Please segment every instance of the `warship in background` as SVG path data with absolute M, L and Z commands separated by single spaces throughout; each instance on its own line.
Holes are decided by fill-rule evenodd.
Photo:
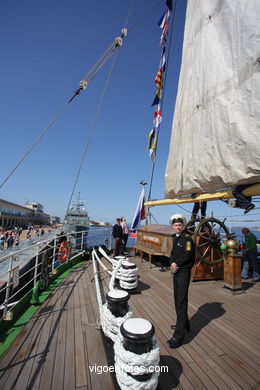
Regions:
M 63 231 L 65 234 L 69 234 L 70 238 L 69 239 L 72 245 L 76 245 L 76 248 L 81 247 L 82 250 L 86 245 L 86 238 L 88 234 L 89 226 L 90 219 L 87 211 L 85 207 L 85 201 L 80 200 L 80 193 L 78 193 L 78 197 L 77 202 L 73 203 L 73 206 L 69 208 L 66 214 L 64 221 L 63 227 Z

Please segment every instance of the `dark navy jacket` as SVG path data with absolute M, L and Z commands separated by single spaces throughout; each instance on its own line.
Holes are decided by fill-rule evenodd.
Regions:
M 123 238 L 123 230 L 121 226 L 122 225 L 116 224 L 113 227 L 112 234 L 114 239 L 119 238 Z
M 175 263 L 181 268 L 190 268 L 193 266 L 195 259 L 195 245 L 193 241 L 191 236 L 184 231 L 177 237 L 175 233 L 173 236 L 173 247 L 171 253 L 170 260 L 170 264 Z

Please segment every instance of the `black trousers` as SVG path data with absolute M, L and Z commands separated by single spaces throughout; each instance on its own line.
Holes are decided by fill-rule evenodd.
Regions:
M 176 339 L 180 339 L 184 337 L 185 331 L 189 329 L 188 310 L 188 292 L 190 280 L 191 272 L 191 268 L 187 269 L 181 269 L 176 273 L 174 275 L 173 279 L 174 297 L 175 307 L 177 318 L 177 320 L 174 335 L 173 335 Z
M 118 237 L 114 239 L 114 256 L 118 256 L 121 255 L 122 248 L 123 242 L 122 238 L 118 238 Z
M 241 192 L 245 189 L 249 187 L 249 185 L 237 185 L 239 186 L 234 186 L 232 189 L 232 193 L 233 195 L 236 199 L 236 203 L 237 207 L 244 209 L 245 209 L 252 205 L 251 201 L 251 197 L 247 197 L 242 194 Z
M 128 238 L 128 234 L 123 234 L 124 245 L 123 246 L 123 252 L 125 250 L 127 243 Z
M 192 218 L 196 218 L 200 208 L 201 212 L 201 217 L 205 217 L 206 215 L 207 202 L 205 201 L 201 202 L 202 203 L 198 202 L 195 202 L 193 207 L 192 214 Z

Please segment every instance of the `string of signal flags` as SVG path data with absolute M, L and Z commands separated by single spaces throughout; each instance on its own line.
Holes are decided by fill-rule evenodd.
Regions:
M 151 106 L 155 106 L 154 116 L 153 123 L 153 127 L 149 133 L 148 138 L 148 147 L 150 159 L 155 162 L 156 149 L 157 147 L 158 131 L 162 118 L 161 101 L 162 103 L 162 92 L 164 84 L 163 82 L 166 65 L 166 56 L 165 56 L 167 40 L 168 30 L 170 18 L 172 11 L 172 0 L 166 0 L 166 9 L 158 22 L 158 25 L 162 31 L 160 39 L 160 45 L 162 49 L 159 65 L 159 68 L 155 77 L 154 81 L 156 85 L 156 94 Z

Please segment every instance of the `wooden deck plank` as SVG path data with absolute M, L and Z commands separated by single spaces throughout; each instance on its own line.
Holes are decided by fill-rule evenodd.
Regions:
M 190 345 L 185 344 L 185 348 L 186 352 L 190 357 L 190 361 L 188 364 L 193 368 L 192 363 L 194 363 L 195 357 L 197 362 L 199 362 L 200 367 L 204 366 L 203 367 L 207 373 L 208 377 L 210 378 L 215 377 L 216 383 L 217 381 L 217 385 L 216 387 L 213 383 L 212 388 L 217 387 L 222 390 L 223 389 L 227 388 L 227 386 L 222 382 L 224 381 L 219 380 L 217 376 L 214 376 L 214 372 L 210 368 L 204 361 L 207 356 L 208 355 L 204 352 L 202 353 L 203 359 L 199 355 L 198 351 L 202 351 L 197 344 L 193 347 L 189 346 Z M 160 322 L 160 316 L 158 321 L 160 329 L 164 328 L 164 324 Z M 154 315 L 154 313 L 152 313 L 151 307 L 148 307 L 150 315 L 151 313 L 152 315 L 151 319 Z M 162 341 L 165 345 L 166 341 L 165 337 L 164 336 L 163 341 L 160 337 L 159 340 Z M 176 355 L 175 355 L 177 358 L 177 353 L 180 353 L 180 348 L 179 351 L 175 350 Z M 156 334 L 158 334 L 158 328 L 156 325 Z M 148 315 L 146 312 L 146 317 L 147 319 Z M 147 305 L 147 298 L 146 300 L 146 307 Z M 194 376 L 192 379 L 194 383 Z M 154 304 L 154 299 L 153 301 L 153 306 Z M 152 321 L 154 325 L 156 324 Z M 206 384 L 207 386 L 207 382 L 205 380 Z M 183 361 L 182 364 L 184 364 Z
M 226 381 L 227 383 L 227 385 L 231 385 L 231 389 L 232 387 L 236 387 L 236 385 L 230 378 Z M 146 274 L 144 271 L 142 274 L 143 278 L 144 276 L 146 277 L 142 280 L 146 280 L 144 281 L 147 282 L 147 277 L 148 273 L 146 269 Z M 223 355 L 223 351 L 218 351 L 220 352 L 219 356 Z M 256 371 L 254 371 L 250 374 L 252 375 L 256 374 Z M 162 282 L 161 284 L 160 282 L 156 284 L 157 286 L 160 285 L 162 286 Z M 256 384 L 257 382 L 257 378 L 254 379 L 256 380 L 252 381 Z M 153 297 L 153 306 L 155 302 L 155 297 Z M 249 345 L 248 347 L 246 344 L 246 347 L 251 349 Z M 150 279 L 154 278 L 154 274 Z M 157 279 L 162 279 L 161 276 Z M 257 352 L 257 349 L 255 349 L 254 352 Z M 163 298 L 164 300 L 165 298 L 165 293 Z M 169 286 L 166 286 L 168 289 L 169 290 Z M 221 335 L 219 335 L 219 336 L 221 340 Z M 218 342 L 217 338 L 215 341 Z M 185 348 L 185 346 L 184 346 L 181 348 Z M 151 275 L 151 272 L 148 274 Z M 227 333 L 229 333 L 229 328 L 228 331 Z M 216 300 L 214 296 L 213 298 Z M 215 354 L 216 356 L 217 358 L 217 354 Z M 148 294 L 149 293 L 145 294 L 148 295 Z M 162 304 L 162 302 L 159 303 Z M 257 329 L 257 327 L 254 328 Z M 230 336 L 230 334 L 227 335 Z M 139 262 L 138 265 L 139 267 Z M 211 325 L 213 325 L 212 323 Z M 239 388 L 241 388 L 240 386 Z M 248 386 L 247 388 L 249 388 Z M 145 300 L 146 302 L 146 299 Z M 168 300 L 169 302 L 169 299 Z M 167 304 L 166 305 L 167 307 Z
M 6 386 L 9 387 L 11 381 L 15 378 L 21 383 L 21 386 L 25 386 L 28 378 L 30 374 L 31 369 L 34 363 L 35 356 L 37 356 L 37 351 L 38 347 L 37 343 L 37 339 L 42 336 L 42 330 L 45 323 L 46 318 L 49 314 L 49 310 L 48 306 L 50 305 L 51 309 L 54 308 L 52 304 L 55 298 L 51 297 L 48 303 L 47 300 L 41 307 L 38 313 L 35 314 L 31 321 L 30 326 L 25 328 L 22 332 L 19 337 L 10 349 L 10 356 L 9 354 L 1 361 L 1 365 L 11 356 L 11 360 L 8 366 L 14 364 L 15 370 L 11 370 L 10 375 L 10 381 L 7 381 Z M 7 368 L 6 372 L 10 371 Z M 16 349 L 17 353 L 14 353 Z M 19 344 L 19 339 L 21 341 Z
M 81 321 L 81 315 L 79 295 L 79 282 L 74 289 L 74 299 L 75 331 L 75 335 L 78 337 L 75 337 L 75 356 L 76 378 L 76 388 L 84 386 L 87 386 L 86 362 L 85 357 L 84 348 L 81 347 L 84 345 L 83 332 L 83 327 Z
M 21 375 L 23 370 L 23 374 L 28 370 L 30 373 L 30 369 L 33 363 L 33 357 L 36 352 L 37 344 L 35 340 L 37 337 L 41 337 L 41 328 L 38 328 L 38 326 L 35 326 L 35 332 L 31 333 L 31 337 L 24 339 L 24 343 L 21 345 L 15 343 L 17 346 L 18 352 L 13 360 L 6 366 L 1 364 L 1 369 L 3 366 L 4 374 L 0 381 L 0 388 L 4 389 L 8 389 L 16 385 L 17 381 L 21 382 L 21 389 L 25 389 L 27 385 L 28 375 Z M 34 338 L 33 336 L 37 336 Z
M 184 345 L 177 349 L 170 349 L 166 341 L 172 334 L 170 327 L 176 320 L 173 298 L 172 277 L 168 271 L 160 272 L 158 267 L 149 268 L 149 262 L 142 262 L 138 257 L 131 260 L 139 266 L 141 294 L 132 294 L 129 303 L 133 308 L 135 316 L 146 318 L 154 324 L 161 354 L 160 364 L 168 366 L 169 372 L 160 374 L 159 379 L 158 390 L 172 389 L 185 390 L 249 390 L 256 389 L 259 383 L 259 332 L 260 314 L 257 308 L 260 302 L 260 283 L 250 286 L 245 294 L 232 295 L 229 291 L 223 288 L 223 281 L 211 281 L 191 283 L 189 297 L 189 312 L 192 331 L 185 336 Z M 0 363 L 0 388 L 8 390 L 19 386 L 19 390 L 30 388 L 36 389 L 47 388 L 58 390 L 77 389 L 85 390 L 118 389 L 114 376 L 108 373 L 99 374 L 89 367 L 108 365 L 106 350 L 112 346 L 102 335 L 98 327 L 99 313 L 94 281 L 90 281 L 94 270 L 89 262 L 72 271 L 70 275 L 63 281 L 41 308 L 15 342 L 8 353 Z M 103 272 L 101 276 L 104 296 L 108 289 L 109 279 Z
M 28 388 L 38 389 L 40 385 L 41 381 L 41 377 L 44 364 L 45 366 L 46 359 L 48 359 L 49 353 L 54 351 L 52 346 L 56 341 L 56 335 L 53 331 L 55 328 L 55 318 L 51 311 L 55 308 L 56 300 L 55 304 L 46 307 L 49 311 L 46 316 L 45 322 L 44 322 L 41 336 L 37 343 L 37 351 L 36 356 L 33 363 L 30 375 L 28 382 Z M 52 371 L 48 373 L 48 377 L 52 377 Z M 56 297 L 56 293 L 54 296 Z
M 65 357 L 66 345 L 65 341 L 67 332 L 67 322 L 68 306 L 69 294 L 71 294 L 68 288 L 64 288 L 63 293 L 61 298 L 60 313 L 60 318 L 58 327 L 58 331 L 55 358 L 53 368 L 52 383 L 51 387 L 57 390 L 63 390 L 64 373 Z M 62 285 L 65 287 L 66 282 Z
M 64 323 L 63 315 L 64 311 L 63 310 L 64 302 L 63 298 L 64 290 L 64 282 L 58 286 L 58 296 L 55 305 L 54 309 L 52 312 L 52 322 L 51 329 L 46 347 L 46 355 L 43 363 L 42 368 L 41 380 L 39 384 L 39 390 L 44 390 L 47 388 L 51 388 L 54 372 L 54 367 L 56 355 L 57 351 L 59 351 L 58 340 L 59 330 L 61 323 Z M 62 375 L 61 378 L 62 381 Z
M 75 360 L 74 356 L 75 352 L 75 329 L 74 322 L 75 324 L 74 317 L 74 296 L 73 292 L 75 283 L 68 285 L 67 319 L 66 324 L 67 331 L 65 340 L 64 340 L 66 351 L 65 349 L 64 372 L 64 377 L 63 382 L 64 384 L 63 389 L 75 389 Z M 71 275 L 73 276 L 76 274 L 74 273 Z

